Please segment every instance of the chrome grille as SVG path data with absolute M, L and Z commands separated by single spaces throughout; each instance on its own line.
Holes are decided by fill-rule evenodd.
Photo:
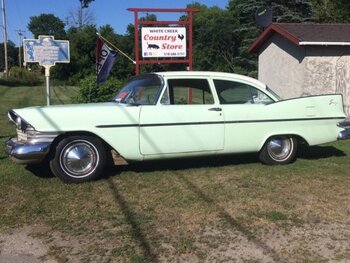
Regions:
M 51 142 L 60 134 L 58 133 L 40 132 L 36 131 L 33 129 L 28 129 L 25 131 L 24 131 L 17 129 L 17 137 L 19 141 L 23 142 L 34 143 L 47 142 Z

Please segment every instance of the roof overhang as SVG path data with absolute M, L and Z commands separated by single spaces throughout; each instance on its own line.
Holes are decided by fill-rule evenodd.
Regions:
M 267 39 L 271 37 L 272 34 L 277 33 L 281 35 L 293 43 L 297 45 L 299 45 L 299 44 L 301 40 L 290 33 L 277 24 L 271 23 L 273 24 L 270 24 L 254 42 L 249 48 L 248 51 L 249 53 L 253 53 L 257 51 L 266 41 Z
M 282 26 L 276 23 L 272 23 L 267 27 L 253 43 L 249 48 L 248 51 L 250 53 L 258 52 L 258 51 L 262 46 L 272 35 L 276 33 L 280 35 L 294 44 L 298 46 L 350 46 L 350 42 L 339 42 L 333 41 L 335 42 L 327 41 L 303 41 L 299 38 L 289 32 Z
M 309 46 L 307 45 L 314 46 L 350 46 L 350 42 L 314 42 L 306 41 L 302 41 L 298 43 L 300 44 L 298 45 L 303 46 Z

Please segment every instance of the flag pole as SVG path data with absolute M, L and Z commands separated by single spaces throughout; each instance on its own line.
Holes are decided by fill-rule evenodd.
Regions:
M 96 32 L 97 35 L 111 46 L 118 51 L 127 58 L 134 64 L 136 64 L 136 61 L 135 61 L 122 51 L 112 43 L 102 36 L 100 33 Z

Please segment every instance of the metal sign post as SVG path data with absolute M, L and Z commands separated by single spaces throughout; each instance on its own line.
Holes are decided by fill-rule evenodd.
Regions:
M 51 66 L 46 65 L 45 67 L 44 65 L 45 71 L 46 87 L 46 96 L 47 106 L 51 105 L 50 104 L 51 95 L 50 94 L 50 70 Z
M 54 36 L 47 36 L 41 35 L 36 39 L 23 39 L 24 63 L 37 63 L 45 68 L 46 88 L 46 93 L 47 105 L 50 106 L 50 68 L 57 63 L 70 63 L 69 41 L 65 40 L 54 40 Z

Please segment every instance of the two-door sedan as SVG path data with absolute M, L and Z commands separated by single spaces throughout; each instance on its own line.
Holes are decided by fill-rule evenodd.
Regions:
M 49 162 L 52 173 L 65 182 L 84 182 L 98 178 L 103 172 L 104 167 L 110 162 L 117 164 L 156 159 L 254 152 L 259 153 L 260 160 L 266 164 L 288 164 L 296 159 L 297 147 L 300 142 L 311 146 L 350 138 L 349 122 L 345 121 L 346 117 L 343 108 L 342 94 L 313 96 L 282 100 L 264 84 L 254 79 L 237 74 L 213 72 L 161 72 L 137 76 L 124 86 L 111 102 L 88 104 L 65 105 L 23 108 L 10 110 L 8 114 L 10 120 L 17 126 L 17 136 L 6 141 L 5 150 L 17 163 L 30 164 L 41 162 Z

